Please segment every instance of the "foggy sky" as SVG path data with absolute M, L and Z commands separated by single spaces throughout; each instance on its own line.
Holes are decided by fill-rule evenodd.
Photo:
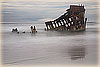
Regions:
M 85 15 L 88 19 L 88 21 L 93 22 L 97 22 L 98 20 L 98 5 L 99 7 L 97 0 L 70 0 L 72 1 L 66 0 L 5 0 L 1 2 L 2 4 L 2 13 L 3 23 L 6 22 L 42 22 L 44 23 L 45 21 L 52 20 L 56 19 L 58 17 L 66 11 L 66 9 L 68 9 L 71 3 L 72 4 L 84 4 L 86 9 L 86 15 Z

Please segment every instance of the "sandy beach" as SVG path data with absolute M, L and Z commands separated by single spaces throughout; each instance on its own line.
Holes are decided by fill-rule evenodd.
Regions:
M 98 29 L 98 24 L 90 23 L 88 23 L 87 30 L 83 32 L 74 32 L 60 31 L 44 31 L 43 26 L 45 25 L 44 24 L 39 24 L 41 23 L 37 24 L 2 24 L 3 26 L 3 33 L 2 31 L 3 37 L 3 46 L 2 44 L 3 50 L 3 64 L 12 65 L 24 65 L 45 64 L 63 64 L 67 65 L 74 64 L 89 64 L 96 65 L 98 61 Z M 76 58 L 75 60 L 71 59 L 71 55 L 68 53 L 72 50 L 75 49 L 77 50 L 79 48 L 85 49 L 83 52 L 81 49 L 78 51 L 82 51 L 84 54 L 84 57 L 82 58 Z M 38 32 L 34 34 L 29 33 L 30 30 L 29 26 L 31 25 L 36 25 L 37 29 Z M 19 30 L 19 34 L 15 33 L 12 33 L 11 30 L 13 27 L 17 27 Z M 22 33 L 23 30 L 27 31 L 25 32 L 27 33 Z M 76 52 L 72 51 L 74 55 L 74 53 Z

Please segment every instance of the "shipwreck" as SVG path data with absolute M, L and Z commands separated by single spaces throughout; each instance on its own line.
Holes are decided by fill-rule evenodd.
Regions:
M 85 18 L 84 14 L 85 16 L 85 10 L 84 5 L 80 4 L 82 5 L 70 5 L 70 8 L 66 10 L 66 12 L 62 15 L 56 19 L 52 21 L 49 21 L 45 22 L 46 28 L 44 29 L 48 31 L 49 30 L 62 31 L 66 30 L 69 31 L 85 31 L 86 29 L 86 24 L 87 18 Z

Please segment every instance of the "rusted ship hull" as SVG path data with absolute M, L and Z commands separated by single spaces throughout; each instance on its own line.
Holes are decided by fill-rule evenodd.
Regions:
M 52 21 L 45 22 L 46 27 L 45 30 L 53 30 L 60 31 L 58 30 L 63 31 L 65 30 L 70 31 L 85 31 L 86 29 L 86 24 L 87 18 L 84 18 L 85 11 L 84 6 L 80 5 L 82 6 L 76 5 L 70 5 L 70 9 L 65 10 L 68 11 L 56 19 Z

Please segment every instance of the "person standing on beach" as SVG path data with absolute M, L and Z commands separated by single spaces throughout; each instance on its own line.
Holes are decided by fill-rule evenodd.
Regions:
M 31 28 L 31 33 L 33 33 L 37 32 L 36 29 L 35 25 L 33 29 L 33 26 L 29 27 Z

